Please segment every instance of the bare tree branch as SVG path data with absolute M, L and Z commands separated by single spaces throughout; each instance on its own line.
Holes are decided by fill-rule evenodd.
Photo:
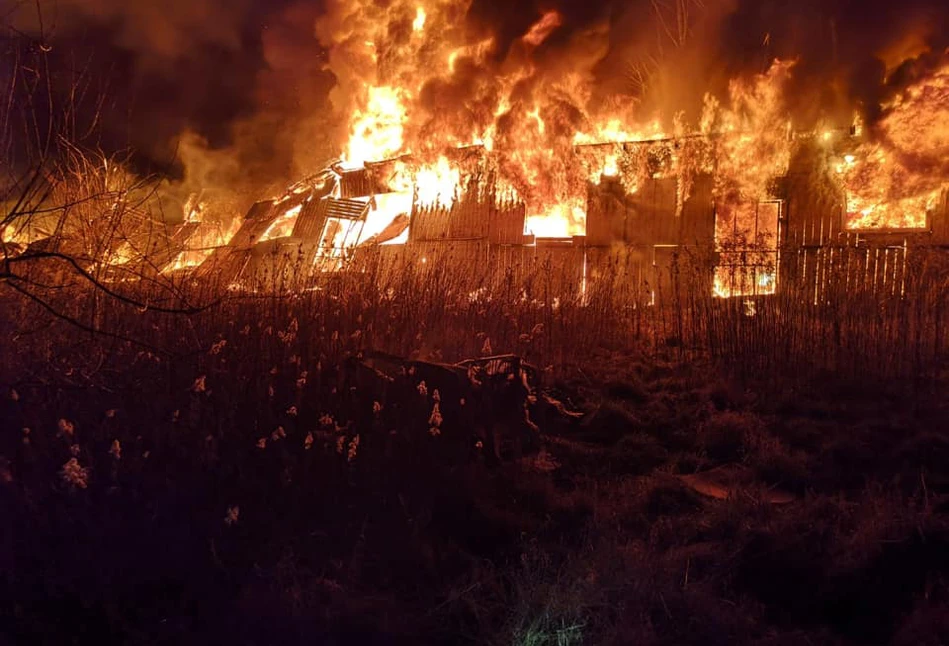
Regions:
M 173 356 L 171 352 L 134 338 L 106 330 L 97 329 L 84 323 L 57 310 L 45 300 L 36 296 L 29 291 L 13 283 L 6 283 L 9 287 L 37 304 L 56 318 L 89 333 L 130 343 L 167 357 Z
M 31 262 L 46 258 L 60 260 L 70 265 L 77 274 L 87 280 L 99 290 L 115 299 L 138 308 L 143 311 L 149 310 L 163 313 L 193 315 L 209 309 L 219 304 L 224 299 L 220 299 L 199 307 L 170 308 L 141 302 L 114 291 L 82 267 L 73 257 L 57 252 L 45 252 L 36 251 L 25 253 L 15 257 L 5 259 L 6 268 L 0 275 L 0 279 L 17 280 L 22 278 L 8 269 L 11 265 L 26 262 Z

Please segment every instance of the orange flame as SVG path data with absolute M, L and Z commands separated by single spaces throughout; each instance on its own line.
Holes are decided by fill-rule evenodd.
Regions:
M 875 137 L 837 159 L 834 168 L 844 187 L 847 203 L 846 227 L 853 229 L 875 229 L 880 228 L 911 229 L 927 227 L 930 214 L 938 207 L 942 191 L 949 176 L 949 116 L 949 65 L 945 65 L 931 75 L 913 84 L 886 108 L 886 114 L 875 127 Z
M 415 173 L 415 184 L 419 203 L 424 206 L 433 206 L 438 205 L 449 208 L 454 202 L 461 179 L 460 168 L 452 165 L 446 157 L 441 156 L 435 164 L 424 166 Z
M 234 217 L 227 223 L 204 222 L 203 215 L 206 204 L 197 200 L 193 194 L 186 204 L 185 223 L 195 223 L 199 225 L 197 229 L 187 242 L 187 247 L 178 253 L 172 261 L 161 271 L 168 273 L 199 266 L 205 261 L 216 248 L 225 246 L 229 243 L 240 227 L 241 223 L 240 218 Z
M 403 102 L 403 92 L 397 88 L 384 86 L 368 88 L 368 101 L 365 109 L 359 110 L 354 114 L 349 143 L 344 161 L 348 165 L 357 166 L 374 159 L 383 159 L 393 156 L 403 148 L 404 126 L 407 116 L 406 108 Z

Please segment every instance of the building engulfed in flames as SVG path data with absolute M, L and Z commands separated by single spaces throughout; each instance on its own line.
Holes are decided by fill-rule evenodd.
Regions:
M 721 143 L 711 136 L 578 145 L 573 153 L 594 172 L 567 208 L 579 210 L 580 232 L 574 233 L 555 212 L 548 221 L 529 218 L 527 204 L 504 190 L 487 152 L 478 146 L 455 150 L 440 174 L 415 166 L 410 156 L 349 167 L 338 164 L 293 187 L 284 197 L 255 203 L 226 246 L 184 252 L 167 270 L 190 268 L 199 276 L 223 278 L 236 287 L 254 288 L 318 280 L 330 272 L 345 271 L 354 259 L 371 255 L 424 271 L 427 265 L 447 263 L 470 275 L 472 286 L 541 274 L 560 298 L 578 297 L 602 280 L 620 281 L 645 304 L 674 295 L 679 274 L 704 275 L 708 293 L 718 297 L 771 295 L 783 284 L 812 292 L 816 299 L 832 278 L 899 293 L 907 257 L 913 248 L 949 246 L 949 221 L 944 184 L 895 207 L 885 197 L 840 180 L 849 168 L 875 159 L 857 161 L 863 145 L 853 131 L 798 135 L 780 132 L 790 154 L 784 174 L 767 176 L 765 190 L 757 200 L 723 192 L 710 160 Z M 873 221 L 868 215 L 889 209 L 888 219 Z M 699 161 L 689 170 L 679 160 L 689 157 Z M 426 185 L 426 172 L 437 181 Z
M 949 181 L 949 65 L 943 63 L 884 106 L 883 115 L 868 134 L 857 120 L 851 128 L 796 132 L 783 106 L 783 85 L 795 65 L 776 60 L 768 71 L 751 80 L 732 82 L 726 101 L 707 98 L 700 125 L 689 129 L 678 122 L 668 134 L 658 123 L 632 124 L 620 116 L 588 117 L 570 135 L 555 107 L 501 100 L 506 111 L 466 140 L 431 133 L 429 139 L 408 138 L 407 91 L 369 85 L 362 106 L 351 115 L 348 139 L 340 162 L 291 187 L 281 198 L 257 202 L 226 236 L 211 236 L 229 243 L 214 250 L 206 234 L 198 248 L 176 233 L 184 249 L 166 271 L 187 269 L 199 276 L 215 276 L 238 288 L 299 284 L 350 268 L 355 258 L 375 257 L 403 268 L 454 265 L 476 286 L 540 276 L 559 298 L 581 296 L 604 282 L 621 286 L 638 302 L 649 303 L 680 293 L 689 275 L 689 290 L 719 297 L 772 295 L 782 288 L 797 289 L 817 301 L 835 280 L 850 287 L 902 294 L 907 261 L 914 249 L 949 245 L 946 198 Z M 528 48 L 540 33 L 522 38 Z M 415 28 L 425 28 L 423 12 Z
M 342 160 L 292 186 L 281 197 L 256 202 L 243 218 L 206 216 L 222 209 L 198 194 L 185 205 L 185 218 L 147 260 L 163 274 L 220 281 L 236 289 L 307 288 L 338 272 L 359 271 L 370 258 L 400 272 L 456 267 L 457 283 L 474 291 L 508 284 L 543 289 L 542 299 L 583 299 L 599 287 L 622 291 L 629 302 L 646 305 L 691 294 L 723 298 L 767 296 L 788 289 L 815 303 L 838 287 L 899 295 L 905 290 L 908 259 L 921 250 L 949 248 L 949 63 L 916 80 L 886 106 L 870 134 L 858 120 L 850 128 L 796 132 L 783 106 L 782 85 L 794 65 L 776 60 L 767 72 L 751 80 L 732 82 L 726 102 L 707 97 L 700 125 L 690 128 L 677 123 L 668 133 L 658 123 L 632 124 L 614 115 L 566 129 L 554 108 L 503 101 L 505 112 L 469 138 L 433 137 L 426 145 L 405 141 L 405 92 L 369 85 L 364 106 L 353 113 Z M 100 264 L 132 267 L 131 256 L 118 250 Z M 527 47 L 539 34 L 524 36 Z

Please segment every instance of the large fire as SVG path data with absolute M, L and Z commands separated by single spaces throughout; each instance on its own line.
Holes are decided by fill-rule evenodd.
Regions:
M 643 128 L 635 127 L 631 109 L 592 105 L 592 79 L 587 75 L 569 70 L 554 74 L 534 64 L 534 55 L 563 23 L 563 16 L 554 10 L 543 13 L 509 49 L 489 84 L 478 76 L 476 70 L 488 67 L 500 54 L 496 40 L 473 38 L 457 26 L 469 8 L 467 2 L 430 1 L 420 4 L 401 1 L 382 6 L 365 2 L 354 8 L 339 1 L 334 14 L 342 21 L 324 36 L 332 43 L 330 63 L 355 90 L 337 102 L 350 115 L 347 140 L 341 143 L 347 165 L 411 153 L 419 167 L 413 178 L 421 203 L 451 206 L 461 177 L 444 156 L 448 150 L 469 146 L 479 146 L 498 177 L 499 193 L 526 203 L 529 231 L 539 235 L 563 237 L 584 233 L 584 211 L 582 204 L 586 174 L 572 153 L 574 144 L 660 136 L 661 128 L 654 122 Z M 605 170 L 608 174 L 617 172 L 615 159 Z
M 352 132 L 344 161 L 347 165 L 358 166 L 367 161 L 382 159 L 394 156 L 404 148 L 404 126 L 407 116 L 402 97 L 403 91 L 397 88 L 385 86 L 368 88 L 367 97 L 367 104 L 363 110 L 356 110 L 353 115 Z
M 445 156 L 446 151 L 469 146 L 479 147 L 498 184 L 499 195 L 523 201 L 527 213 L 525 233 L 541 237 L 566 237 L 585 234 L 585 183 L 622 175 L 628 193 L 636 192 L 638 171 L 617 144 L 700 134 L 716 138 L 713 156 L 698 147 L 681 148 L 664 171 L 672 175 L 689 175 L 681 180 L 679 206 L 689 197 L 691 175 L 701 171 L 718 173 L 720 199 L 732 201 L 761 199 L 770 180 L 786 170 L 790 147 L 790 120 L 782 111 L 782 88 L 794 65 L 777 61 L 767 73 L 748 83 L 734 82 L 726 104 L 709 97 L 701 124 L 690 127 L 675 119 L 639 118 L 632 103 L 621 104 L 596 99 L 592 75 L 581 65 L 573 69 L 547 69 L 536 63 L 538 53 L 563 24 L 563 16 L 554 10 L 542 13 L 504 53 L 493 39 L 474 39 L 456 26 L 468 9 L 468 3 L 430 1 L 418 4 L 403 0 L 382 6 L 374 3 L 337 4 L 323 36 L 331 43 L 330 66 L 342 76 L 336 103 L 349 115 L 345 141 L 340 142 L 346 164 L 357 166 L 366 161 L 411 154 L 415 161 L 411 182 L 422 205 L 452 206 L 463 175 Z M 602 147 L 599 155 L 577 157 L 575 147 Z M 581 41 L 572 44 L 579 57 L 592 44 Z M 488 68 L 496 71 L 488 83 L 476 71 Z
M 331 172 L 338 182 L 345 174 L 364 172 L 374 186 L 366 195 L 350 190 L 308 199 L 344 199 L 367 205 L 357 231 L 351 221 L 336 220 L 322 228 L 320 248 L 332 249 L 336 260 L 343 246 L 369 243 L 398 244 L 409 239 L 405 223 L 418 208 L 436 218 L 449 214 L 472 189 L 502 204 L 516 204 L 524 222 L 523 240 L 585 236 L 589 191 L 617 189 L 632 203 L 643 186 L 674 186 L 676 218 L 683 215 L 698 177 L 712 178 L 709 198 L 714 207 L 715 295 L 728 296 L 775 293 L 783 206 L 775 192 L 776 180 L 787 174 L 797 140 L 787 91 L 799 68 L 795 60 L 774 60 L 757 74 L 746 73 L 731 81 L 722 96 L 706 95 L 703 109 L 689 121 L 683 112 L 649 114 L 627 94 L 623 100 L 605 98 L 595 81 L 594 66 L 604 56 L 603 33 L 566 28 L 567 17 L 555 9 L 538 12 L 502 42 L 500 34 L 470 29 L 466 20 L 474 0 L 328 0 L 327 15 L 317 23 L 317 35 L 329 53 L 328 66 L 338 80 L 331 96 L 339 126 L 334 133 L 340 161 Z M 949 170 L 949 63 L 920 75 L 882 107 L 881 116 L 855 137 L 839 138 L 830 131 L 821 137 L 845 203 L 845 228 L 924 229 L 941 200 Z M 214 247 L 227 244 L 240 222 L 236 217 L 231 227 L 201 225 L 169 269 L 200 265 Z M 294 200 L 252 243 L 290 238 L 304 205 Z M 189 207 L 188 223 L 201 221 L 201 204 Z M 545 55 L 555 45 L 559 58 Z
M 338 142 L 342 169 L 359 169 L 369 162 L 398 159 L 394 171 L 383 181 L 391 191 L 410 196 L 419 207 L 450 210 L 466 190 L 469 177 L 489 178 L 495 199 L 524 203 L 526 235 L 561 239 L 585 234 L 587 186 L 615 177 L 628 195 L 635 195 L 646 179 L 676 179 L 676 211 L 681 214 L 698 174 L 713 175 L 716 210 L 715 240 L 722 253 L 777 247 L 778 225 L 762 225 L 759 204 L 768 201 L 775 179 L 787 173 L 794 137 L 785 88 L 795 73 L 795 61 L 776 60 L 761 74 L 731 81 L 726 97 L 707 96 L 701 118 L 690 125 L 680 113 L 641 115 L 635 100 L 606 100 L 597 90 L 592 67 L 604 55 L 602 33 L 565 28 L 566 16 L 552 9 L 536 13 L 517 36 L 501 42 L 498 35 L 465 28 L 473 0 L 395 0 L 381 4 L 372 0 L 330 0 L 316 32 L 329 51 L 329 67 L 338 79 L 331 98 L 342 125 Z M 937 205 L 946 172 L 943 166 L 949 133 L 949 65 L 915 83 L 885 107 L 885 115 L 874 127 L 873 136 L 835 161 L 836 173 L 846 194 L 848 228 L 925 227 L 927 213 Z M 299 208 L 276 219 L 260 240 L 289 236 Z M 544 57 L 551 42 L 568 56 L 569 66 Z M 458 162 L 458 150 L 474 150 L 476 169 Z M 764 291 L 773 290 L 774 276 L 753 280 Z M 371 216 L 384 227 L 387 210 L 374 208 Z M 191 251 L 174 265 L 191 265 L 200 257 Z M 405 212 L 404 198 L 398 198 L 397 214 Z
M 928 217 L 939 204 L 941 192 L 949 174 L 949 65 L 944 65 L 934 73 L 918 80 L 885 107 L 886 112 L 867 141 L 839 157 L 834 167 L 845 187 L 847 204 L 847 227 L 854 229 L 896 228 L 919 229 L 927 227 Z
M 461 173 L 459 168 L 452 165 L 446 157 L 440 156 L 436 163 L 424 166 L 417 171 L 413 177 L 419 203 L 423 205 L 431 205 L 452 206 L 461 181 Z

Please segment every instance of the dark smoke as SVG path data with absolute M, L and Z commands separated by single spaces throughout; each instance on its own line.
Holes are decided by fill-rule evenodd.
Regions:
M 598 89 L 606 96 L 625 95 L 644 102 L 647 107 L 670 114 L 682 109 L 695 117 L 706 91 L 722 95 L 730 79 L 765 71 L 775 58 L 798 60 L 788 92 L 789 109 L 801 127 L 812 125 L 820 116 L 832 115 L 849 122 L 855 109 L 860 110 L 871 124 L 879 115 L 879 105 L 912 79 L 886 69 L 909 58 L 916 74 L 943 58 L 949 45 L 949 3 L 942 0 L 706 0 L 669 0 L 664 2 L 612 0 L 564 0 L 534 3 L 533 10 L 501 0 L 475 0 L 469 14 L 476 28 L 500 34 L 499 58 L 504 56 L 515 41 L 543 11 L 555 8 L 565 16 L 564 25 L 554 33 L 538 54 L 547 59 L 556 58 L 574 34 L 604 21 L 610 27 L 604 34 L 606 51 L 596 68 Z M 649 73 L 649 85 L 643 88 L 635 74 L 636 69 Z
M 722 56 L 731 70 L 741 69 L 745 59 L 744 53 L 754 48 L 761 34 L 769 34 L 768 52 L 773 57 L 799 59 L 789 91 L 792 112 L 804 121 L 812 121 L 822 113 L 837 113 L 846 118 L 846 111 L 860 110 L 869 125 L 880 116 L 880 104 L 912 79 L 893 74 L 886 82 L 887 66 L 920 56 L 924 48 L 937 55 L 923 55 L 923 59 L 934 61 L 949 47 L 949 3 L 930 0 L 883 1 L 879 0 L 805 0 L 788 4 L 792 10 L 781 8 L 784 3 L 747 1 L 728 17 L 721 32 Z
M 312 33 L 320 8 L 289 0 L 141 0 L 42 0 L 38 6 L 21 2 L 13 13 L 4 12 L 10 26 L 28 42 L 27 50 L 43 49 L 58 106 L 73 103 L 81 122 L 98 124 L 93 139 L 83 142 L 110 151 L 132 149 L 137 172 L 190 173 L 194 182 L 241 184 L 251 190 L 260 190 L 273 182 L 285 180 L 307 162 L 318 163 L 329 148 L 311 119 L 325 111 L 333 77 L 325 68 L 325 52 Z
M 326 0 L 41 0 L 38 8 L 29 2 L 3 14 L 16 32 L 45 48 L 61 94 L 68 91 L 76 75 L 84 70 L 96 81 L 88 87 L 107 96 L 96 142 L 106 149 L 133 148 L 138 169 L 185 173 L 182 158 L 192 159 L 191 180 L 235 183 L 262 188 L 308 171 L 339 150 L 341 119 L 332 117 L 331 89 L 346 76 L 328 68 Z M 827 114 L 845 124 L 857 109 L 872 123 L 882 102 L 940 59 L 949 45 L 949 4 L 944 0 L 763 0 L 533 0 L 527 3 L 504 0 L 474 0 L 460 21 L 471 43 L 490 35 L 497 37 L 491 61 L 498 67 L 529 58 L 549 78 L 578 67 L 589 67 L 595 80 L 594 102 L 636 103 L 647 113 L 698 115 L 705 92 L 724 93 L 730 78 L 764 71 L 775 58 L 798 59 L 786 97 L 797 126 L 806 127 Z M 460 62 L 453 78 L 444 78 L 424 88 L 422 100 L 427 106 L 472 111 L 471 103 L 458 98 L 468 92 L 488 96 L 492 71 Z M 519 53 L 520 39 L 545 11 L 560 11 L 564 22 L 531 54 Z M 194 161 L 207 150 L 206 162 L 228 160 L 214 178 L 213 164 Z M 565 110 L 559 123 L 569 129 L 574 118 Z M 392 38 L 399 37 L 399 25 L 391 25 Z M 387 7 L 389 0 L 376 0 L 375 7 Z M 529 94 L 534 88 L 527 83 L 519 91 Z M 99 109 L 92 100 L 83 109 Z

